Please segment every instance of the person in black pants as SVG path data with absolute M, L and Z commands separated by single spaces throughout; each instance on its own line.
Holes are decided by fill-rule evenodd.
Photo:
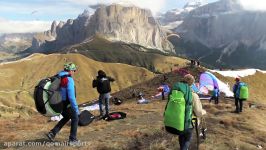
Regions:
M 234 96 L 235 100 L 235 105 L 236 107 L 235 112 L 238 113 L 242 112 L 243 108 L 242 110 L 243 106 L 243 101 L 246 99 L 241 99 L 240 96 L 240 87 L 246 85 L 244 82 L 240 82 L 240 77 L 236 77 L 235 81 L 236 81 L 235 85 L 233 87 Z
M 215 100 L 215 104 L 218 104 L 219 102 L 219 97 L 220 93 L 219 89 L 215 86 L 214 85 L 214 90 L 213 91 L 211 99 L 210 97 L 209 103 L 211 103 L 211 100 Z
M 72 77 L 76 71 L 76 65 L 73 63 L 68 63 L 64 65 L 64 71 L 62 71 L 58 74 L 61 78 L 60 87 L 60 91 L 63 103 L 63 112 L 61 113 L 63 117 L 53 129 L 47 134 L 45 135 L 52 141 L 54 141 L 56 135 L 67 122 L 71 119 L 71 127 L 69 139 L 69 145 L 71 146 L 75 146 L 80 144 L 80 142 L 77 138 L 77 132 L 79 117 L 79 111 L 78 106 L 76 101 L 75 86 L 74 81 Z
M 99 94 L 99 107 L 100 113 L 99 117 L 106 120 L 107 119 L 109 118 L 109 103 L 111 88 L 110 82 L 114 82 L 115 80 L 111 77 L 107 76 L 105 72 L 103 70 L 99 70 L 98 72 L 98 76 L 93 81 L 93 88 L 97 88 L 97 90 Z M 103 107 L 103 103 L 105 106 L 105 112 L 104 114 Z

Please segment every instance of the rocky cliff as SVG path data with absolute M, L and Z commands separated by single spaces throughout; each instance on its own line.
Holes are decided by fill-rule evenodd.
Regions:
M 128 7 L 116 4 L 112 4 L 114 5 L 106 6 L 102 5 L 97 9 L 93 15 L 89 15 L 89 11 L 85 11 L 74 20 L 69 19 L 66 23 L 61 23 L 56 28 L 52 26 L 53 31 L 48 31 L 49 35 L 52 35 L 56 39 L 49 42 L 45 37 L 44 40 L 39 40 L 39 38 L 35 38 L 35 41 L 33 41 L 33 49 L 37 49 L 41 51 L 48 51 L 61 49 L 61 48 L 86 41 L 92 38 L 96 35 L 100 35 L 108 40 L 116 42 L 117 41 L 121 42 L 137 44 L 149 48 L 158 49 L 164 52 L 174 52 L 172 44 L 168 41 L 166 37 L 166 33 L 162 30 L 158 23 L 152 15 L 151 11 L 133 6 L 126 6 Z

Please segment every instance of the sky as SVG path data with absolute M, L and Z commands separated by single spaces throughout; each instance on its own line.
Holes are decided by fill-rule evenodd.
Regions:
M 177 8 L 181 8 L 189 1 L 194 1 L 192 0 L 0 0 L 0 33 L 13 33 L 36 32 L 41 32 L 49 29 L 52 21 L 54 20 L 61 21 L 65 21 L 68 19 L 74 19 L 81 13 L 90 5 L 93 5 L 101 3 L 108 4 L 120 2 L 119 3 L 133 4 L 143 8 L 151 9 L 154 14 L 157 12 L 164 12 L 171 9 Z M 260 9 L 266 8 L 266 0 L 240 0 L 245 4 L 252 9 L 256 9 L 260 7 Z M 203 1 L 211 2 L 218 1 L 216 0 L 205 0 Z M 255 7 L 253 4 L 256 3 L 261 3 Z

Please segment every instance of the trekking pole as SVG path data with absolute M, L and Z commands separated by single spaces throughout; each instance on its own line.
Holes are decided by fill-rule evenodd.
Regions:
M 201 118 L 202 124 L 202 129 L 203 131 L 202 132 L 204 141 L 206 139 L 206 135 L 207 127 L 205 117 L 203 117 Z
M 195 122 L 196 138 L 197 138 L 197 150 L 199 150 L 199 137 L 198 126 L 198 122 L 197 118 L 194 118 Z
M 197 141 L 197 150 L 199 150 L 199 136 L 198 123 L 198 119 L 196 117 L 196 127 Z

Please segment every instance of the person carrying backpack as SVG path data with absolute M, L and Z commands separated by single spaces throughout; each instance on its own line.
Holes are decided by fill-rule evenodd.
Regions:
M 109 102 L 111 89 L 110 82 L 116 81 L 112 78 L 105 75 L 107 74 L 102 70 L 99 70 L 98 72 L 98 76 L 94 79 L 92 84 L 93 88 L 97 87 L 97 90 L 100 95 L 99 96 L 99 101 L 100 117 L 102 117 L 104 119 L 108 119 L 109 115 Z M 103 108 L 103 103 L 105 103 L 105 113 L 104 115 Z
M 218 104 L 219 102 L 220 91 L 219 90 L 216 86 L 214 86 L 214 90 L 212 92 L 212 96 L 209 101 L 210 104 L 211 102 L 211 100 L 215 100 L 215 104 Z
M 240 81 L 240 77 L 236 77 L 235 80 L 236 82 L 233 87 L 233 91 L 235 100 L 235 105 L 236 107 L 235 112 L 238 113 L 242 112 L 243 110 L 243 101 L 247 100 L 248 96 L 248 88 L 246 83 Z
M 169 94 L 168 99 L 168 101 L 165 108 L 164 117 L 164 123 L 166 131 L 179 136 L 179 140 L 180 150 L 187 150 L 189 147 L 192 137 L 193 126 L 192 121 L 192 117 L 193 113 L 198 118 L 206 114 L 206 112 L 202 107 L 199 97 L 196 93 L 192 92 L 192 90 L 190 86 L 195 82 L 195 80 L 193 76 L 189 74 L 185 75 L 181 82 L 178 82 L 174 84 L 172 89 Z
M 69 145 L 73 146 L 78 145 L 79 145 L 80 141 L 78 140 L 77 139 L 77 130 L 79 117 L 79 111 L 78 106 L 76 100 L 75 86 L 73 78 L 73 76 L 77 69 L 75 64 L 70 62 L 71 63 L 66 63 L 64 66 L 64 70 L 58 73 L 58 74 L 61 78 L 60 89 L 60 91 L 63 103 L 63 109 L 62 113 L 61 113 L 63 117 L 51 131 L 47 134 L 45 135 L 52 141 L 54 141 L 56 135 L 67 122 L 71 119 L 71 127 L 69 139 Z

